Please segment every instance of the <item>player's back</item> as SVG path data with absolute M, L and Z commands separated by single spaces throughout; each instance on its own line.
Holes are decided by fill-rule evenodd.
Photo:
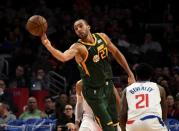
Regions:
M 126 93 L 126 97 L 128 105 L 128 120 L 133 119 L 141 118 L 143 116 L 150 115 L 152 114 L 160 117 L 161 119 L 162 117 L 162 112 L 160 102 L 161 101 L 160 92 L 159 88 L 156 83 L 151 82 L 147 81 L 143 82 L 138 82 L 134 83 L 131 85 L 127 87 Z

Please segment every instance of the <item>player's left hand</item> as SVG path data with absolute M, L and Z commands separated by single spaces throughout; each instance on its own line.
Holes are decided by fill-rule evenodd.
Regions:
M 44 33 L 41 37 L 42 44 L 45 45 L 50 44 L 49 40 L 48 39 L 46 34 Z
M 130 85 L 135 82 L 136 82 L 134 75 L 133 74 L 129 76 L 128 79 L 128 85 Z

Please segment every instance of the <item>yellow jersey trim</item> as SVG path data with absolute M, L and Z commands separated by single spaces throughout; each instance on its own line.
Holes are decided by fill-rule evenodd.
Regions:
M 104 37 L 99 33 L 95 33 L 98 34 L 105 43 L 105 45 L 107 45 L 108 44 Z M 103 47 L 104 48 L 104 45 L 100 45 L 98 48 L 99 48 L 100 51 Z M 106 47 L 105 48 L 107 51 L 106 52 L 106 56 L 108 56 L 108 52 L 108 48 Z
M 113 122 L 111 121 L 106 124 L 108 125 L 113 125 Z
M 118 121 L 117 123 L 113 124 L 114 127 L 120 124 L 119 123 Z
M 102 128 L 102 127 L 99 117 L 95 116 L 96 121 L 101 128 Z
M 90 75 L 90 74 L 87 68 L 86 63 L 85 63 L 87 59 L 89 54 L 88 49 L 87 52 L 85 59 L 81 62 L 81 64 L 85 72 L 89 77 Z
M 94 46 L 96 45 L 97 40 L 94 34 L 92 34 L 93 37 L 95 41 L 93 43 L 83 42 L 80 38 L 79 41 L 80 42 L 85 45 Z
M 108 44 L 105 38 L 99 33 L 97 33 L 102 39 L 105 43 L 107 45 Z

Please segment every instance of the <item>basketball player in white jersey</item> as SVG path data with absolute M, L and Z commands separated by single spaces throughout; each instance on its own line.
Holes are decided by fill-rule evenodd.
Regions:
M 122 102 L 120 115 L 121 115 L 120 119 L 120 123 L 123 131 L 124 130 L 125 131 L 125 125 L 126 127 L 126 131 L 167 131 L 167 127 L 165 126 L 164 122 L 167 116 L 166 95 L 164 88 L 157 84 L 153 82 L 149 82 L 152 76 L 152 67 L 147 64 L 143 63 L 138 65 L 135 69 L 136 77 L 136 82 L 128 86 L 123 92 L 121 102 Z
M 76 85 L 77 102 L 76 106 L 75 115 L 75 124 L 77 127 L 78 129 L 80 122 L 81 121 L 82 121 L 80 126 L 79 131 L 102 131 L 101 127 L 100 126 L 99 127 L 100 123 L 97 123 L 94 116 L 93 112 L 89 105 L 87 103 L 83 96 L 82 91 L 82 80 L 79 80 Z M 115 92 L 117 103 L 118 107 L 119 105 L 119 98 L 120 100 L 118 93 L 117 95 L 117 90 L 114 90 Z M 121 130 L 119 126 L 118 124 L 117 131 L 121 131 Z

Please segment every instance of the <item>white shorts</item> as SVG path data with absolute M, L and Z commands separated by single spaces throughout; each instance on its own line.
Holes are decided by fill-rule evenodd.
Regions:
M 84 117 L 80 126 L 79 131 L 84 131 L 84 129 L 87 129 L 91 131 L 102 131 L 102 130 L 99 126 L 96 122 L 94 122 L 96 121 L 91 118 L 89 118 L 85 117 L 85 119 Z
M 126 124 L 126 131 L 168 131 L 167 127 L 165 126 L 167 125 L 162 125 L 161 122 L 159 122 L 158 118 L 153 118 L 149 119 L 143 120 L 138 119 L 134 121 L 134 122 L 130 124 Z
M 96 122 L 96 121 L 91 118 L 89 118 L 85 117 L 85 119 L 84 117 L 80 126 L 79 131 L 87 131 L 85 130 L 90 131 L 102 131 L 102 130 Z M 121 129 L 119 125 L 117 127 L 117 131 L 121 131 Z

